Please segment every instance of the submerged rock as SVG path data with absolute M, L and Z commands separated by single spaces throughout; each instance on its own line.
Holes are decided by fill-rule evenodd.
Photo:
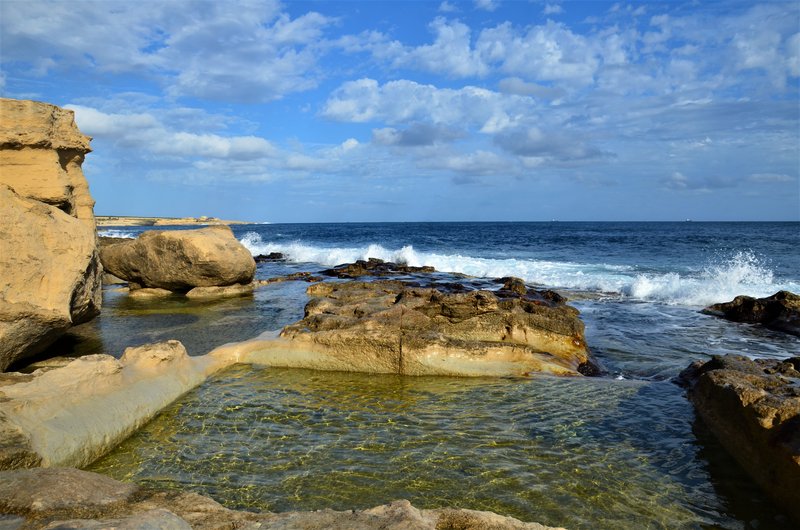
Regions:
M 715 304 L 704 309 L 704 313 L 709 314 L 737 322 L 759 323 L 768 328 L 800 336 L 800 295 L 795 294 L 788 291 L 780 291 L 771 296 L 763 298 L 756 298 L 748 296 L 737 296 L 730 302 Z
M 102 299 L 101 266 L 97 251 L 93 204 L 81 166 L 89 147 L 90 138 L 82 134 L 75 125 L 73 112 L 49 104 L 0 98 L 0 371 L 7 369 L 12 362 L 40 353 L 71 326 L 88 321 L 99 313 Z
M 546 530 L 550 528 L 536 523 L 528 523 L 489 512 L 450 508 L 421 510 L 402 500 L 369 509 L 338 512 L 328 509 L 310 512 L 262 513 L 229 510 L 208 497 L 188 492 L 168 492 L 142 488 L 93 473 L 70 468 L 54 469 L 35 469 L 0 472 L 0 512 L 18 516 L 18 524 L 24 528 L 59 528 L 182 529 L 258 528 L 269 530 L 331 529 L 336 530 L 371 530 L 384 529 L 439 530 L 487 529 L 500 530 Z
M 752 360 L 740 355 L 714 356 L 706 363 L 696 362 L 681 373 L 678 382 L 688 388 L 688 395 L 700 417 L 727 450 L 773 500 L 800 523 L 800 356 L 783 360 L 769 359 Z
M 100 255 L 103 265 L 108 272 L 129 282 L 132 289 L 142 287 L 167 289 L 171 291 L 186 292 L 196 287 L 226 286 L 252 283 L 255 271 L 255 262 L 251 254 L 234 236 L 230 228 L 222 225 L 198 229 L 186 230 L 146 231 L 137 238 L 111 244 L 101 248 Z
M 415 375 L 504 376 L 542 372 L 563 375 L 578 375 L 592 366 L 584 336 L 584 327 L 577 310 L 562 303 L 549 300 L 533 290 L 521 294 L 508 291 L 490 291 L 444 292 L 435 288 L 411 287 L 399 281 L 382 280 L 370 282 L 319 283 L 310 286 L 307 291 L 311 297 L 302 320 L 283 329 L 279 340 L 254 342 L 247 360 L 275 366 Z

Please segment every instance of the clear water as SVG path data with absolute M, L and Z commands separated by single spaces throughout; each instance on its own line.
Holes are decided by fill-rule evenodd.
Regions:
M 800 339 L 756 326 L 732 324 L 697 312 L 705 304 L 730 299 L 736 294 L 768 295 L 782 288 L 800 291 L 800 226 L 796 223 L 552 223 L 494 224 L 256 225 L 235 227 L 235 233 L 254 253 L 278 251 L 289 255 L 289 263 L 260 263 L 257 275 L 264 278 L 301 270 L 316 271 L 330 265 L 371 256 L 437 266 L 441 270 L 496 276 L 512 274 L 562 288 L 582 313 L 591 350 L 607 371 L 606 377 L 571 379 L 536 377 L 528 380 L 425 378 L 313 372 L 238 366 L 218 375 L 182 399 L 92 468 L 119 478 L 169 487 L 184 487 L 210 495 L 230 507 L 276 511 L 329 508 L 363 508 L 403 497 L 424 508 L 450 505 L 493 511 L 531 521 L 577 528 L 791 528 L 695 418 L 690 404 L 670 379 L 693 360 L 727 352 L 781 358 L 800 353 Z M 139 303 L 107 290 L 103 316 L 82 328 L 71 348 L 117 354 L 126 345 L 170 338 L 182 339 L 193 355 L 223 343 L 248 338 L 301 317 L 306 284 L 285 283 L 266 286 L 251 297 L 212 303 L 187 302 L 179 298 Z

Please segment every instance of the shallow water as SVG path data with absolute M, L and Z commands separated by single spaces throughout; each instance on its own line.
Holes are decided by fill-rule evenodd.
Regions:
M 273 511 L 365 508 L 403 497 L 420 507 L 458 506 L 472 509 L 489 510 L 526 520 L 577 528 L 676 528 L 709 527 L 744 528 L 742 521 L 759 521 L 763 528 L 782 528 L 781 522 L 761 495 L 723 454 L 712 438 L 699 441 L 694 432 L 694 414 L 679 388 L 671 383 L 539 377 L 527 380 L 432 378 L 336 373 L 237 366 L 222 373 L 188 395 L 90 469 L 121 479 L 170 488 L 187 488 L 210 495 L 229 507 Z M 704 452 L 716 454 L 739 496 L 735 501 L 715 485 Z

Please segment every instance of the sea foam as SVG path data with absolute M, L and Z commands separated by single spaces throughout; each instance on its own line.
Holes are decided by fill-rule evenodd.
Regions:
M 329 247 L 315 246 L 299 242 L 264 242 L 259 234 L 249 231 L 240 240 L 254 255 L 281 252 L 290 262 L 311 263 L 329 267 L 362 259 L 375 258 L 415 266 L 431 266 L 440 271 L 466 274 L 471 276 L 493 278 L 508 276 L 517 276 L 529 283 L 564 289 L 595 291 L 630 299 L 694 307 L 703 307 L 710 304 L 730 300 L 738 295 L 767 296 L 782 289 L 800 292 L 800 283 L 776 282 L 772 270 L 751 252 L 740 252 L 728 257 L 722 257 L 700 269 L 688 272 L 643 273 L 635 266 L 595 263 L 584 263 L 512 258 L 499 259 L 418 251 L 409 245 L 396 249 L 388 249 L 376 243 L 361 247 Z
M 136 238 L 138 235 L 132 232 L 115 229 L 107 229 L 105 230 L 98 230 L 98 236 L 101 237 L 127 238 Z

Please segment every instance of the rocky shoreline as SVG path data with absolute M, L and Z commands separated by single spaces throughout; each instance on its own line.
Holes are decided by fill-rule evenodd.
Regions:
M 191 226 L 195 225 L 200 226 L 227 225 L 250 224 L 246 221 L 224 220 L 214 217 L 203 216 L 195 217 L 183 217 L 179 218 L 165 217 L 118 216 L 95 216 L 96 222 L 98 227 L 152 227 L 167 226 Z
M 0 154 L 5 169 L 0 180 L 0 275 L 7 281 L 0 292 L 0 371 L 43 350 L 71 326 L 91 319 L 101 311 L 103 269 L 127 284 L 129 297 L 180 296 L 202 300 L 228 296 L 248 296 L 261 285 L 277 281 L 309 281 L 304 318 L 283 328 L 279 336 L 229 344 L 192 358 L 178 340 L 128 348 L 119 360 L 109 355 L 88 355 L 54 368 L 40 368 L 31 374 L 9 373 L 0 376 L 0 471 L 0 491 L 0 512 L 11 515 L 12 528 L 225 528 L 546 528 L 490 513 L 448 509 L 418 510 L 404 500 L 362 511 L 261 514 L 229 511 L 208 498 L 189 493 L 150 491 L 79 470 L 113 448 L 172 402 L 220 370 L 238 363 L 384 374 L 525 377 L 537 373 L 576 377 L 601 374 L 587 343 L 579 313 L 554 291 L 532 289 L 517 277 L 477 282 L 433 270 L 370 260 L 339 266 L 314 276 L 304 273 L 267 280 L 254 280 L 256 261 L 224 225 L 195 230 L 145 232 L 136 239 L 98 242 L 92 200 L 80 167 L 90 143 L 76 128 L 71 112 L 41 103 L 1 99 Z M 679 378 L 699 415 L 727 449 L 788 514 L 800 521 L 800 359 L 757 361 L 729 355 L 691 366 Z M 707 309 L 707 313 L 797 334 L 800 317 L 800 296 L 779 292 L 768 299 L 739 298 Z M 215 218 L 196 218 L 190 224 L 220 224 Z M 125 218 L 132 223 L 149 223 L 149 218 Z

